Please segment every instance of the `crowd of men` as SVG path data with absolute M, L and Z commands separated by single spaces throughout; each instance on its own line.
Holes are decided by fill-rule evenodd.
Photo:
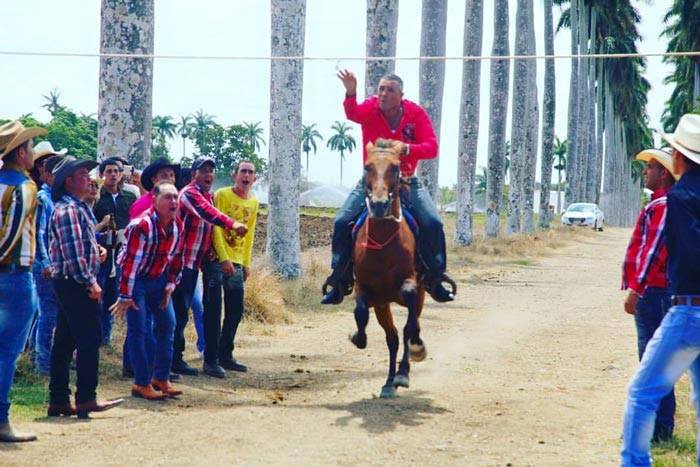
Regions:
M 198 270 L 203 268 L 205 284 L 203 313 L 195 313 L 200 339 L 197 350 L 204 350 L 204 373 L 223 379 L 227 370 L 244 371 L 248 368 L 233 357 L 235 334 L 243 314 L 244 282 L 249 276 L 258 203 L 251 190 L 256 179 L 255 164 L 242 160 L 231 172 L 233 184 L 211 193 L 216 165 L 211 157 L 199 157 L 186 169 L 159 158 L 139 173 L 132 171 L 126 160 L 115 157 L 100 162 L 78 159 L 44 141 L 34 146 L 33 140 L 46 134 L 42 128 L 26 128 L 17 120 L 0 127 L 0 343 L 0 442 L 35 441 L 36 435 L 15 430 L 9 422 L 9 396 L 18 357 L 25 347 L 33 350 L 35 372 L 49 376 L 49 401 L 46 415 L 88 417 L 91 412 L 106 411 L 122 403 L 123 399 L 100 401 L 97 397 L 100 346 L 112 343 L 113 317 L 126 318 L 127 330 L 123 348 L 123 375 L 133 377 L 132 396 L 150 400 L 162 400 L 183 394 L 171 384 L 180 374 L 195 375 L 199 372 L 183 361 L 184 331 L 190 308 L 195 309 Z M 69 384 L 72 365 L 77 373 L 74 402 Z M 223 330 L 221 324 L 222 288 L 225 302 Z

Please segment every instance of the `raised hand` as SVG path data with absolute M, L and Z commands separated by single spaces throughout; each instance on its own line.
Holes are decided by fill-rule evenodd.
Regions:
M 346 69 L 338 71 L 337 76 L 341 81 L 346 90 L 346 94 L 349 96 L 353 96 L 356 94 L 357 86 L 357 79 L 355 75 L 350 71 Z

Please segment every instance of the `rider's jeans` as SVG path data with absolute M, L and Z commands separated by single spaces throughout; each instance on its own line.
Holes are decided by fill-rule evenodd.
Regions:
M 419 248 L 425 262 L 432 274 L 436 275 L 445 271 L 446 267 L 445 239 L 442 221 L 427 190 L 422 187 L 417 177 L 409 178 L 410 186 L 410 191 L 402 190 L 401 195 L 402 201 L 418 223 L 420 231 Z M 332 268 L 334 269 L 350 260 L 352 249 L 352 235 L 351 222 L 355 220 L 365 208 L 365 191 L 363 181 L 360 180 L 336 214 L 332 243 Z
M 653 434 L 657 409 L 661 400 L 669 393 L 680 376 L 688 369 L 693 387 L 693 401 L 697 414 L 700 409 L 699 397 L 700 383 L 700 307 L 690 306 L 674 306 L 668 312 L 646 348 L 641 362 L 629 386 L 623 426 L 622 466 L 651 466 L 650 443 Z

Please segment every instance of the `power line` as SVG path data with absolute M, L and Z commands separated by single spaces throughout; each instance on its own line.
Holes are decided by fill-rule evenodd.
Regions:
M 61 57 L 82 58 L 121 58 L 171 60 L 200 60 L 223 61 L 295 61 L 299 60 L 310 61 L 384 61 L 388 60 L 399 61 L 471 61 L 514 60 L 577 59 L 584 58 L 607 59 L 613 59 L 643 57 L 693 57 L 700 56 L 700 51 L 674 52 L 649 52 L 627 53 L 597 54 L 532 55 L 513 55 L 495 56 L 491 55 L 473 56 L 426 56 L 404 57 L 354 56 L 349 57 L 297 56 L 245 56 L 191 55 L 146 54 L 130 53 L 95 53 L 8 51 L 0 50 L 0 55 L 11 56 Z

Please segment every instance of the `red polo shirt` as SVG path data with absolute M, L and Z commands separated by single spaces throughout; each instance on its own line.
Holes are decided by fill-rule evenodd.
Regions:
M 355 96 L 345 98 L 343 104 L 347 118 L 361 125 L 363 138 L 363 163 L 367 157 L 366 147 L 369 142 L 373 143 L 380 138 L 398 140 L 408 144 L 410 148 L 408 155 L 401 158 L 401 171 L 404 176 L 413 176 L 419 160 L 436 158 L 438 151 L 438 144 L 431 120 L 426 111 L 419 105 L 406 99 L 402 99 L 403 114 L 396 130 L 392 131 L 388 123 L 381 112 L 377 95 L 370 97 L 359 105 Z

